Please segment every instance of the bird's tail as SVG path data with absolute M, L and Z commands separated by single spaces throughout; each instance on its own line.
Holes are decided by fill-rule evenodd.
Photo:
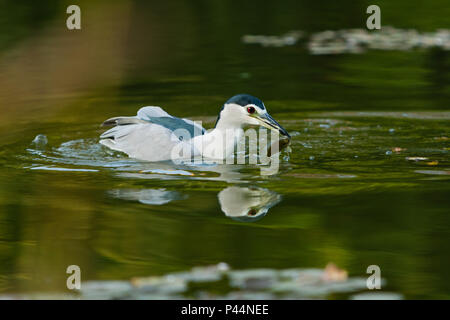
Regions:
M 117 143 L 118 140 L 125 137 L 137 127 L 135 126 L 146 122 L 136 117 L 115 117 L 107 120 L 102 123 L 101 127 L 108 126 L 115 126 L 100 135 L 100 143 L 114 150 L 120 151 L 124 151 L 122 146 Z
M 115 118 L 111 118 L 104 121 L 101 126 L 103 127 L 106 126 L 117 126 L 134 124 L 145 123 L 145 121 L 136 117 L 113 117 Z

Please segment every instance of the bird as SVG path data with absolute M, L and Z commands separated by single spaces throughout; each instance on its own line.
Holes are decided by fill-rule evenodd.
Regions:
M 221 108 L 213 129 L 207 130 L 197 123 L 191 120 L 170 115 L 159 106 L 147 106 L 139 109 L 136 116 L 127 117 L 121 116 L 108 119 L 101 126 L 114 126 L 100 135 L 100 143 L 110 149 L 126 153 L 131 158 L 153 162 L 182 159 L 200 156 L 211 159 L 225 159 L 233 155 L 237 140 L 243 136 L 242 128 L 247 125 L 262 126 L 277 133 L 284 139 L 290 141 L 290 135 L 277 121 L 270 116 L 264 104 L 260 99 L 248 94 L 238 94 L 228 99 Z

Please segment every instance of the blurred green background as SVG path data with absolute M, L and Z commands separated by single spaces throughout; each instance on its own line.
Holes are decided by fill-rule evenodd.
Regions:
M 66 266 L 80 264 L 83 279 L 124 279 L 181 270 L 194 266 L 224 261 L 237 268 L 262 267 L 274 268 L 323 267 L 331 260 L 354 275 L 364 275 L 368 265 L 379 264 L 390 289 L 409 298 L 450 298 L 449 251 L 449 151 L 450 52 L 437 48 L 407 51 L 369 51 L 362 54 L 310 55 L 303 40 L 292 46 L 276 48 L 245 44 L 240 39 L 247 34 L 280 35 L 292 30 L 311 32 L 365 27 L 367 5 L 376 4 L 381 7 L 382 25 L 428 32 L 450 28 L 450 7 L 447 1 L 280 1 L 86 1 L 75 2 L 81 7 L 82 30 L 70 31 L 66 29 L 66 8 L 74 1 L 0 1 L 0 292 L 65 291 Z M 115 115 L 132 115 L 143 105 L 160 105 L 173 115 L 202 119 L 210 128 L 223 102 L 236 93 L 249 93 L 261 98 L 269 110 L 293 135 L 291 160 L 283 162 L 280 173 L 267 179 L 259 176 L 257 168 L 239 168 L 240 174 L 251 173 L 240 181 L 175 178 L 149 174 L 144 178 L 125 174 L 107 152 L 96 145 L 100 122 Z M 261 186 L 281 195 L 283 200 L 260 221 L 245 224 L 223 216 L 216 193 L 233 184 Z M 167 188 L 188 197 L 158 207 L 111 197 L 111 189 L 144 189 Z M 27 150 L 36 134 L 44 134 L 50 139 L 42 154 Z M 65 142 L 82 140 L 83 144 L 68 150 L 57 149 Z M 94 172 L 52 170 L 52 166 L 98 170 Z M 426 157 L 427 161 L 407 161 L 404 157 Z M 35 166 L 44 166 L 47 170 L 30 170 Z

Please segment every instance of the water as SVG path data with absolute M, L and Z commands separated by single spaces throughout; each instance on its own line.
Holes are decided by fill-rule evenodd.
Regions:
M 116 4 L 84 2 L 83 31 L 71 33 L 64 28 L 66 8 L 49 1 L 38 7 L 31 4 L 26 9 L 8 1 L 8 14 L 1 10 L 2 24 L 16 30 L 1 35 L 0 43 L 0 293 L 58 292 L 66 295 L 66 266 L 73 264 L 81 266 L 83 281 L 113 281 L 185 271 L 195 267 L 227 262 L 234 269 L 257 269 L 324 268 L 330 261 L 349 272 L 350 276 L 365 277 L 368 265 L 379 265 L 385 282 L 382 292 L 394 292 L 406 298 L 449 298 L 449 178 L 450 172 L 449 51 L 435 49 L 400 51 L 368 51 L 361 54 L 311 55 L 303 43 L 281 47 L 264 47 L 241 42 L 243 34 L 284 34 L 292 30 L 315 32 L 360 27 L 366 11 L 347 2 L 340 11 L 311 7 L 300 1 L 286 3 L 284 7 L 266 4 L 238 10 L 238 4 L 202 2 L 195 4 L 176 2 L 170 4 L 121 1 Z M 246 91 L 262 98 L 271 114 L 292 134 L 291 154 L 284 152 L 278 172 L 263 176 L 259 165 L 181 165 L 137 161 L 99 145 L 100 122 L 116 115 L 133 115 L 143 105 L 160 105 L 171 114 L 203 121 L 206 128 L 212 127 L 221 105 L 229 96 Z M 427 32 L 450 27 L 444 1 L 435 12 L 436 1 L 417 12 L 400 13 L 384 20 L 391 25 Z M 265 23 L 247 13 L 257 16 L 272 15 Z M 433 12 L 433 21 L 423 18 L 422 12 Z

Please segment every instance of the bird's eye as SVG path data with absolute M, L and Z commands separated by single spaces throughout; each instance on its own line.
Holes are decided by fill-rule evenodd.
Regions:
M 257 214 L 257 210 L 253 208 L 249 210 L 247 214 L 249 216 L 255 216 Z
M 247 112 L 250 114 L 252 114 L 256 111 L 254 107 L 251 106 L 247 108 Z

